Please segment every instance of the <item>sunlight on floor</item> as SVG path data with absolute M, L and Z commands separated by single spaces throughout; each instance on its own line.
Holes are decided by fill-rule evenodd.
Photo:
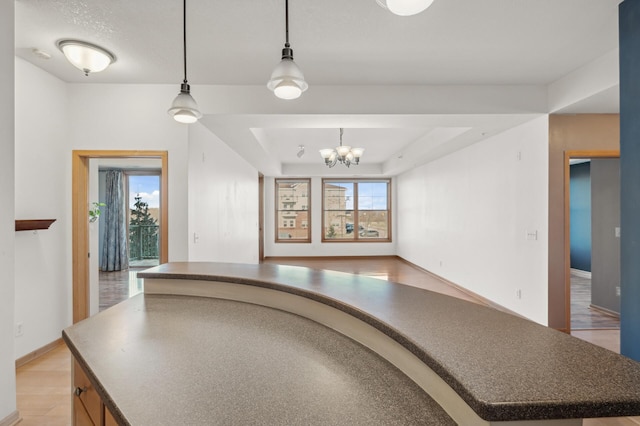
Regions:
M 133 270 L 129 270 L 129 290 L 128 294 L 130 298 L 131 297 L 141 293 L 144 291 L 143 279 L 137 279 L 137 272 L 139 271 Z

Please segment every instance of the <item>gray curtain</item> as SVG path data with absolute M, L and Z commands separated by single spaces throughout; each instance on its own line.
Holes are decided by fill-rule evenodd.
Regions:
M 106 174 L 106 192 L 105 201 L 106 205 L 100 220 L 104 220 L 104 232 L 102 257 L 99 268 L 103 271 L 116 271 L 128 269 L 129 265 L 128 258 L 128 245 L 125 203 L 126 199 L 124 189 L 124 173 L 120 170 L 109 170 Z

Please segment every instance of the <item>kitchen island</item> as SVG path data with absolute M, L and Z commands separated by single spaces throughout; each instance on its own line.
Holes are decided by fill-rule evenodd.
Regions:
M 80 368 L 106 408 L 105 412 L 120 424 L 169 424 L 178 417 L 185 424 L 502 424 L 581 424 L 581 418 L 640 415 L 640 364 L 617 354 L 509 314 L 433 292 L 367 277 L 291 266 L 206 263 L 170 263 L 138 273 L 145 281 L 146 292 L 67 329 L 62 333 Z

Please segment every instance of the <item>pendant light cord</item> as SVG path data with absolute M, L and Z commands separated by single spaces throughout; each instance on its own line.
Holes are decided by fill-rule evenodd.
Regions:
M 289 40 L 289 21 L 288 4 L 288 0 L 285 0 L 285 26 L 286 30 L 285 47 L 288 48 L 290 47 Z
M 184 72 L 184 78 L 183 83 L 187 84 L 187 55 L 186 32 L 186 0 L 183 0 L 183 50 Z

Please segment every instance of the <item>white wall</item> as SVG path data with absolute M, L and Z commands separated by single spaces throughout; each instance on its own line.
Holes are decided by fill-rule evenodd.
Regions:
M 48 231 L 16 233 L 15 252 L 15 321 L 23 323 L 24 335 L 16 339 L 16 350 L 12 356 L 14 360 L 59 338 L 62 329 L 72 323 L 71 192 L 71 150 L 167 150 L 169 154 L 169 260 L 188 260 L 187 221 L 187 169 L 188 151 L 187 128 L 171 119 L 165 108 L 175 96 L 175 87 L 158 85 L 114 85 L 66 84 L 31 64 L 16 57 L 16 96 L 15 215 L 20 218 L 57 218 Z M 13 339 L 13 319 L 10 332 Z
M 312 177 L 311 188 L 311 228 L 312 238 L 311 243 L 275 243 L 275 177 L 265 177 L 265 244 L 265 257 L 292 256 L 296 257 L 349 256 L 371 256 L 392 255 L 396 254 L 395 219 L 397 215 L 393 211 L 396 205 L 396 187 L 395 180 L 392 180 L 391 196 L 392 210 L 392 243 L 322 243 L 322 179 L 318 177 Z
M 61 337 L 61 329 L 71 323 L 71 252 L 70 237 L 71 233 L 70 208 L 70 155 L 65 148 L 68 143 L 68 100 L 66 84 L 60 80 L 21 59 L 16 58 L 16 133 L 15 156 L 15 214 L 17 219 L 57 219 L 48 230 L 16 232 L 15 237 L 15 321 L 23 324 L 23 336 L 16 338 L 16 359 Z
M 189 205 L 189 260 L 249 263 L 258 263 L 258 172 L 216 136 L 199 123 L 189 126 L 189 178 L 188 183 Z
M 397 178 L 398 255 L 414 263 L 505 307 L 542 324 L 547 324 L 548 182 L 548 116 L 543 116 L 402 175 Z M 537 240 L 527 240 L 527 231 L 537 231 Z M 516 297 L 520 289 L 521 298 Z
M 175 95 L 175 87 L 170 85 L 71 84 L 69 88 L 71 130 L 68 154 L 70 160 L 71 150 L 168 150 L 169 206 L 169 261 L 187 261 L 188 251 L 187 228 L 187 193 L 184 189 L 187 185 L 187 171 L 188 151 L 187 126 L 175 122 L 166 112 Z
M 14 294 L 15 290 L 14 267 L 14 149 L 14 91 L 13 87 L 14 73 L 14 1 L 2 1 L 0 5 L 0 81 L 4 82 L 0 89 L 0 268 L 2 275 L 0 282 L 0 342 L 2 342 L 0 352 L 0 422 L 16 417 L 15 366 L 14 321 Z

